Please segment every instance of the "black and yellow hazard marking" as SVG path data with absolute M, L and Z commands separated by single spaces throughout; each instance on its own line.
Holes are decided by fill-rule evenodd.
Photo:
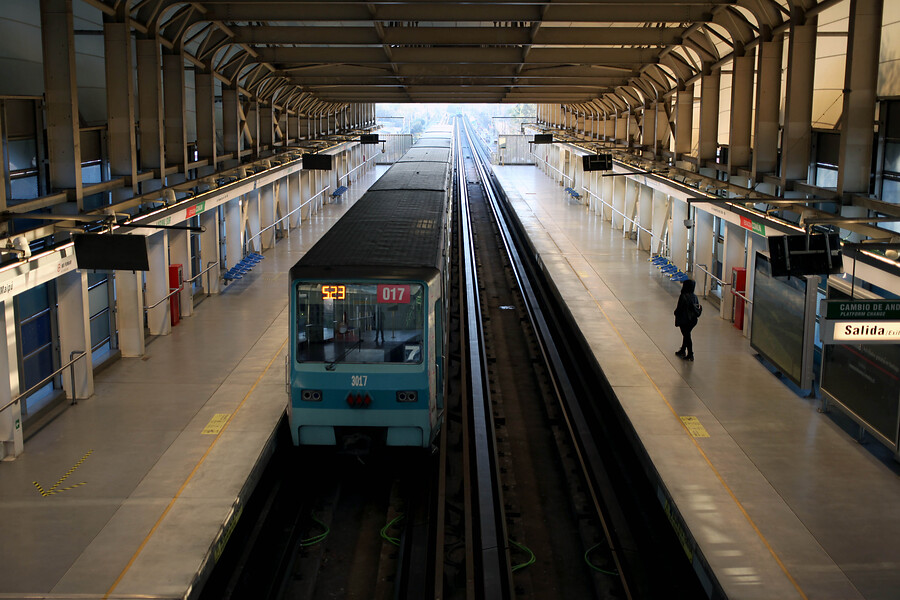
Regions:
M 691 435 L 695 438 L 708 438 L 710 435 L 700 422 L 698 418 L 693 416 L 681 416 L 680 419 Z
M 50 488 L 46 491 L 37 481 L 33 481 L 33 483 L 42 496 L 44 497 L 53 495 L 85 485 L 87 482 L 82 482 L 62 488 L 58 487 L 79 467 L 94 451 L 90 450 Z
M 202 434 L 213 435 L 218 435 L 222 430 L 230 418 L 231 414 L 229 413 L 217 413 L 212 417 L 202 432 Z

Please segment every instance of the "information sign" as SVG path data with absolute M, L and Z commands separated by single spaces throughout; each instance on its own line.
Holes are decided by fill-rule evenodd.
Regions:
M 893 320 L 900 319 L 900 301 L 861 300 L 857 301 L 839 300 L 827 301 L 827 307 L 824 318 L 832 320 Z

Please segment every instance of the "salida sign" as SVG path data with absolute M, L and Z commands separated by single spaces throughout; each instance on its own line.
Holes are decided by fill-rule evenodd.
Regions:
M 820 312 L 824 317 L 821 323 L 820 334 L 821 341 L 826 344 L 844 343 L 889 344 L 900 344 L 900 302 L 894 301 L 823 301 Z

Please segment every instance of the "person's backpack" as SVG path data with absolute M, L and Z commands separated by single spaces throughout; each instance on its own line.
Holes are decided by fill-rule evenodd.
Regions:
M 702 306 L 699 302 L 699 300 L 695 294 L 692 299 L 691 307 L 695 317 L 698 318 L 702 315 Z

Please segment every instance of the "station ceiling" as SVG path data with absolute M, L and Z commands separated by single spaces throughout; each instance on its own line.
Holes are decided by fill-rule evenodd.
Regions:
M 129 18 L 140 33 L 157 35 L 175 48 L 182 47 L 197 65 L 214 69 L 223 79 L 237 79 L 242 87 L 265 96 L 305 96 L 332 103 L 375 102 L 535 102 L 586 103 L 624 89 L 626 94 L 651 94 L 672 89 L 730 53 L 780 25 L 789 15 L 788 0 L 592 0 L 539 2 L 527 0 L 471 0 L 463 2 L 416 0 L 332 1 L 207 0 L 192 2 L 169 0 L 86 0 L 112 17 Z

